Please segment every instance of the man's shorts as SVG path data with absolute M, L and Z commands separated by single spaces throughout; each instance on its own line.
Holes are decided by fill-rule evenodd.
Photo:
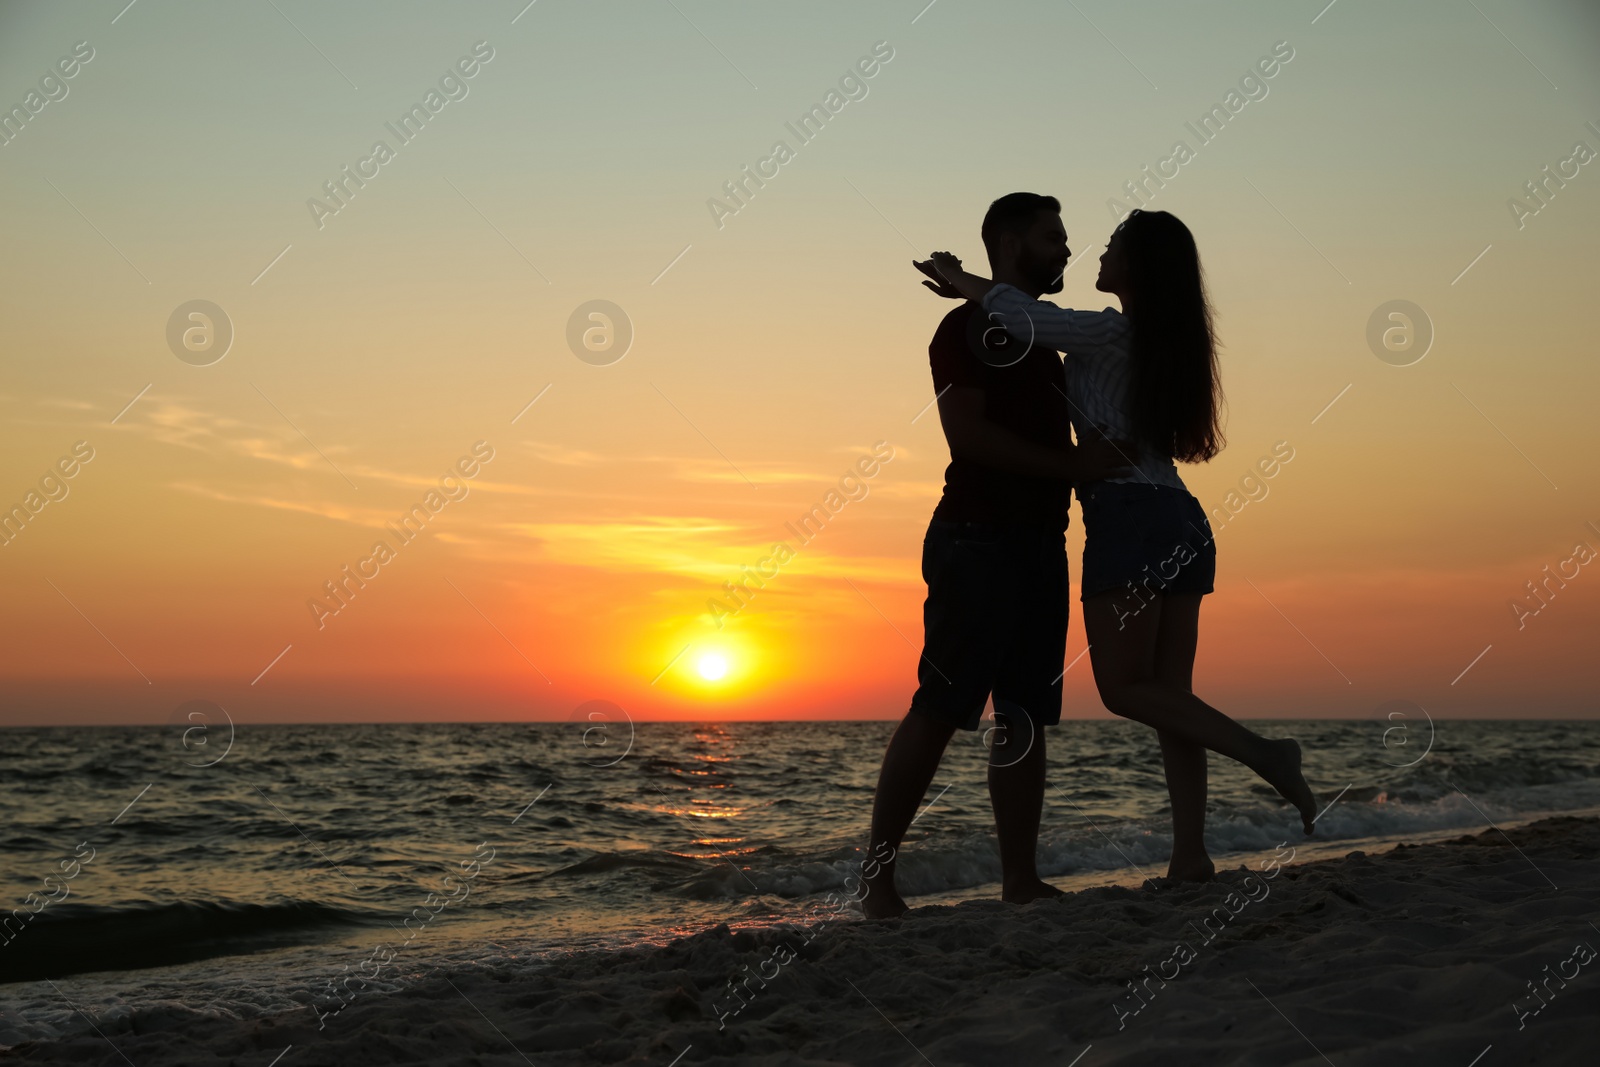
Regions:
M 924 607 L 925 644 L 918 666 L 918 686 L 910 709 L 962 729 L 975 730 L 991 693 L 998 711 L 1015 714 L 1020 708 L 1036 726 L 1059 724 L 1061 710 L 1062 678 L 1069 608 L 1068 572 L 1063 533 L 1050 529 L 932 520 L 923 547 L 922 574 L 929 590 Z
M 1085 533 L 1081 599 L 1112 591 L 1122 591 L 1145 599 L 1166 594 L 1210 594 L 1214 588 L 1216 557 L 1214 538 L 1203 508 L 1191 493 L 1175 487 L 1141 482 L 1097 482 L 1081 485 L 1078 493 Z

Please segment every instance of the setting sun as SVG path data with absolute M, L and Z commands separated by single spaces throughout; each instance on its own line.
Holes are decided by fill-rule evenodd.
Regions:
M 702 678 L 711 681 L 719 680 L 726 675 L 728 668 L 727 658 L 718 653 L 708 653 L 700 657 L 697 666 L 698 672 Z

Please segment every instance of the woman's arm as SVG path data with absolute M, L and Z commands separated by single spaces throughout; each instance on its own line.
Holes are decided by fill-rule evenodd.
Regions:
M 922 283 L 938 295 L 953 298 L 981 302 L 984 296 L 995 284 L 990 280 L 966 273 L 962 268 L 960 259 L 947 252 L 934 252 L 928 261 L 913 261 L 913 266 L 930 279 Z
M 946 252 L 935 252 L 927 262 L 915 264 L 919 270 L 965 298 L 981 304 L 991 320 L 999 324 L 1012 336 L 1027 343 L 1069 352 L 1101 347 L 1120 339 L 1126 329 L 1126 319 L 1120 315 L 1061 308 L 1052 303 L 1036 299 L 1006 283 L 998 283 L 962 270 L 960 259 Z M 941 295 L 948 295 L 931 285 Z

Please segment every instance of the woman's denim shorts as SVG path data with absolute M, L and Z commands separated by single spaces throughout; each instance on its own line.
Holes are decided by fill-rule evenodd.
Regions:
M 1190 492 L 1170 486 L 1139 482 L 1093 482 L 1082 485 L 1078 493 L 1085 533 L 1080 600 L 1117 589 L 1153 595 L 1178 594 L 1207 594 L 1213 592 L 1216 564 L 1215 542 L 1204 509 Z

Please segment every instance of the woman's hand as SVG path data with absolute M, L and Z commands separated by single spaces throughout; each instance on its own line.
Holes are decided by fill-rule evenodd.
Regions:
M 1070 460 L 1071 474 L 1070 480 L 1079 483 L 1129 476 L 1135 471 L 1131 457 L 1138 447 L 1131 440 L 1109 438 L 1098 431 L 1080 436 Z
M 954 299 L 964 299 L 963 294 L 948 282 L 946 275 L 940 269 L 941 260 L 944 267 L 960 271 L 961 261 L 956 257 L 946 252 L 937 252 L 927 261 L 913 261 L 913 267 L 928 277 L 922 284 L 939 296 Z

